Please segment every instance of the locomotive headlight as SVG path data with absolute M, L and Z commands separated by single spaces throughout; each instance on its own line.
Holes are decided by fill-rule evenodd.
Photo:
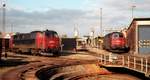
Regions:
M 55 43 L 55 41 L 49 41 L 50 45 L 52 43 Z

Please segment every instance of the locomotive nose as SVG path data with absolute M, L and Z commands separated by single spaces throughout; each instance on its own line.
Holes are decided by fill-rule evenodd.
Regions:
M 54 44 L 56 42 L 54 40 L 50 40 L 49 43 L 50 44 Z
M 57 39 L 51 39 L 53 40 L 49 40 L 48 45 L 49 48 L 53 48 L 58 46 L 59 42 Z
M 48 47 L 51 48 L 55 47 L 56 43 L 56 41 L 52 40 L 50 40 L 48 44 Z

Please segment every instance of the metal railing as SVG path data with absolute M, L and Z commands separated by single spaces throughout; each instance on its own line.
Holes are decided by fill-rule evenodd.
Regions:
M 150 59 L 149 59 L 145 57 L 130 56 L 124 55 L 117 55 L 113 56 L 113 54 L 98 54 L 100 55 L 99 62 L 103 65 L 113 67 L 123 67 L 134 70 L 135 71 L 137 71 L 143 73 L 147 76 L 150 77 Z

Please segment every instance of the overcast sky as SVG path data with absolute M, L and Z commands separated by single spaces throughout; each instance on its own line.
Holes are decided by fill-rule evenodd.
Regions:
M 6 31 L 9 32 L 12 30 L 15 32 L 29 32 L 35 30 L 44 30 L 46 29 L 55 30 L 60 34 L 58 35 L 66 34 L 70 37 L 73 37 L 74 29 L 75 26 L 78 29 L 80 36 L 87 35 L 89 34 L 91 30 L 95 30 L 95 35 L 98 35 L 100 32 L 100 8 L 102 8 L 103 30 L 109 29 L 111 28 L 118 29 L 123 28 L 127 26 L 131 23 L 132 17 L 132 11 L 131 6 L 134 5 L 136 6 L 134 10 L 134 17 L 150 17 L 150 0 L 6 0 Z M 0 7 L 1 7 L 0 12 L 0 26 L 2 26 L 2 0 L 1 0 Z M 11 26 L 13 27 L 11 30 Z

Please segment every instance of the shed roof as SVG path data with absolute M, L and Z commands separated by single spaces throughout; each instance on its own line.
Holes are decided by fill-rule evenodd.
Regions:
M 150 21 L 150 18 L 134 18 L 130 24 L 128 28 L 129 29 L 134 21 Z
M 134 18 L 133 21 L 145 21 L 150 20 L 150 18 Z

